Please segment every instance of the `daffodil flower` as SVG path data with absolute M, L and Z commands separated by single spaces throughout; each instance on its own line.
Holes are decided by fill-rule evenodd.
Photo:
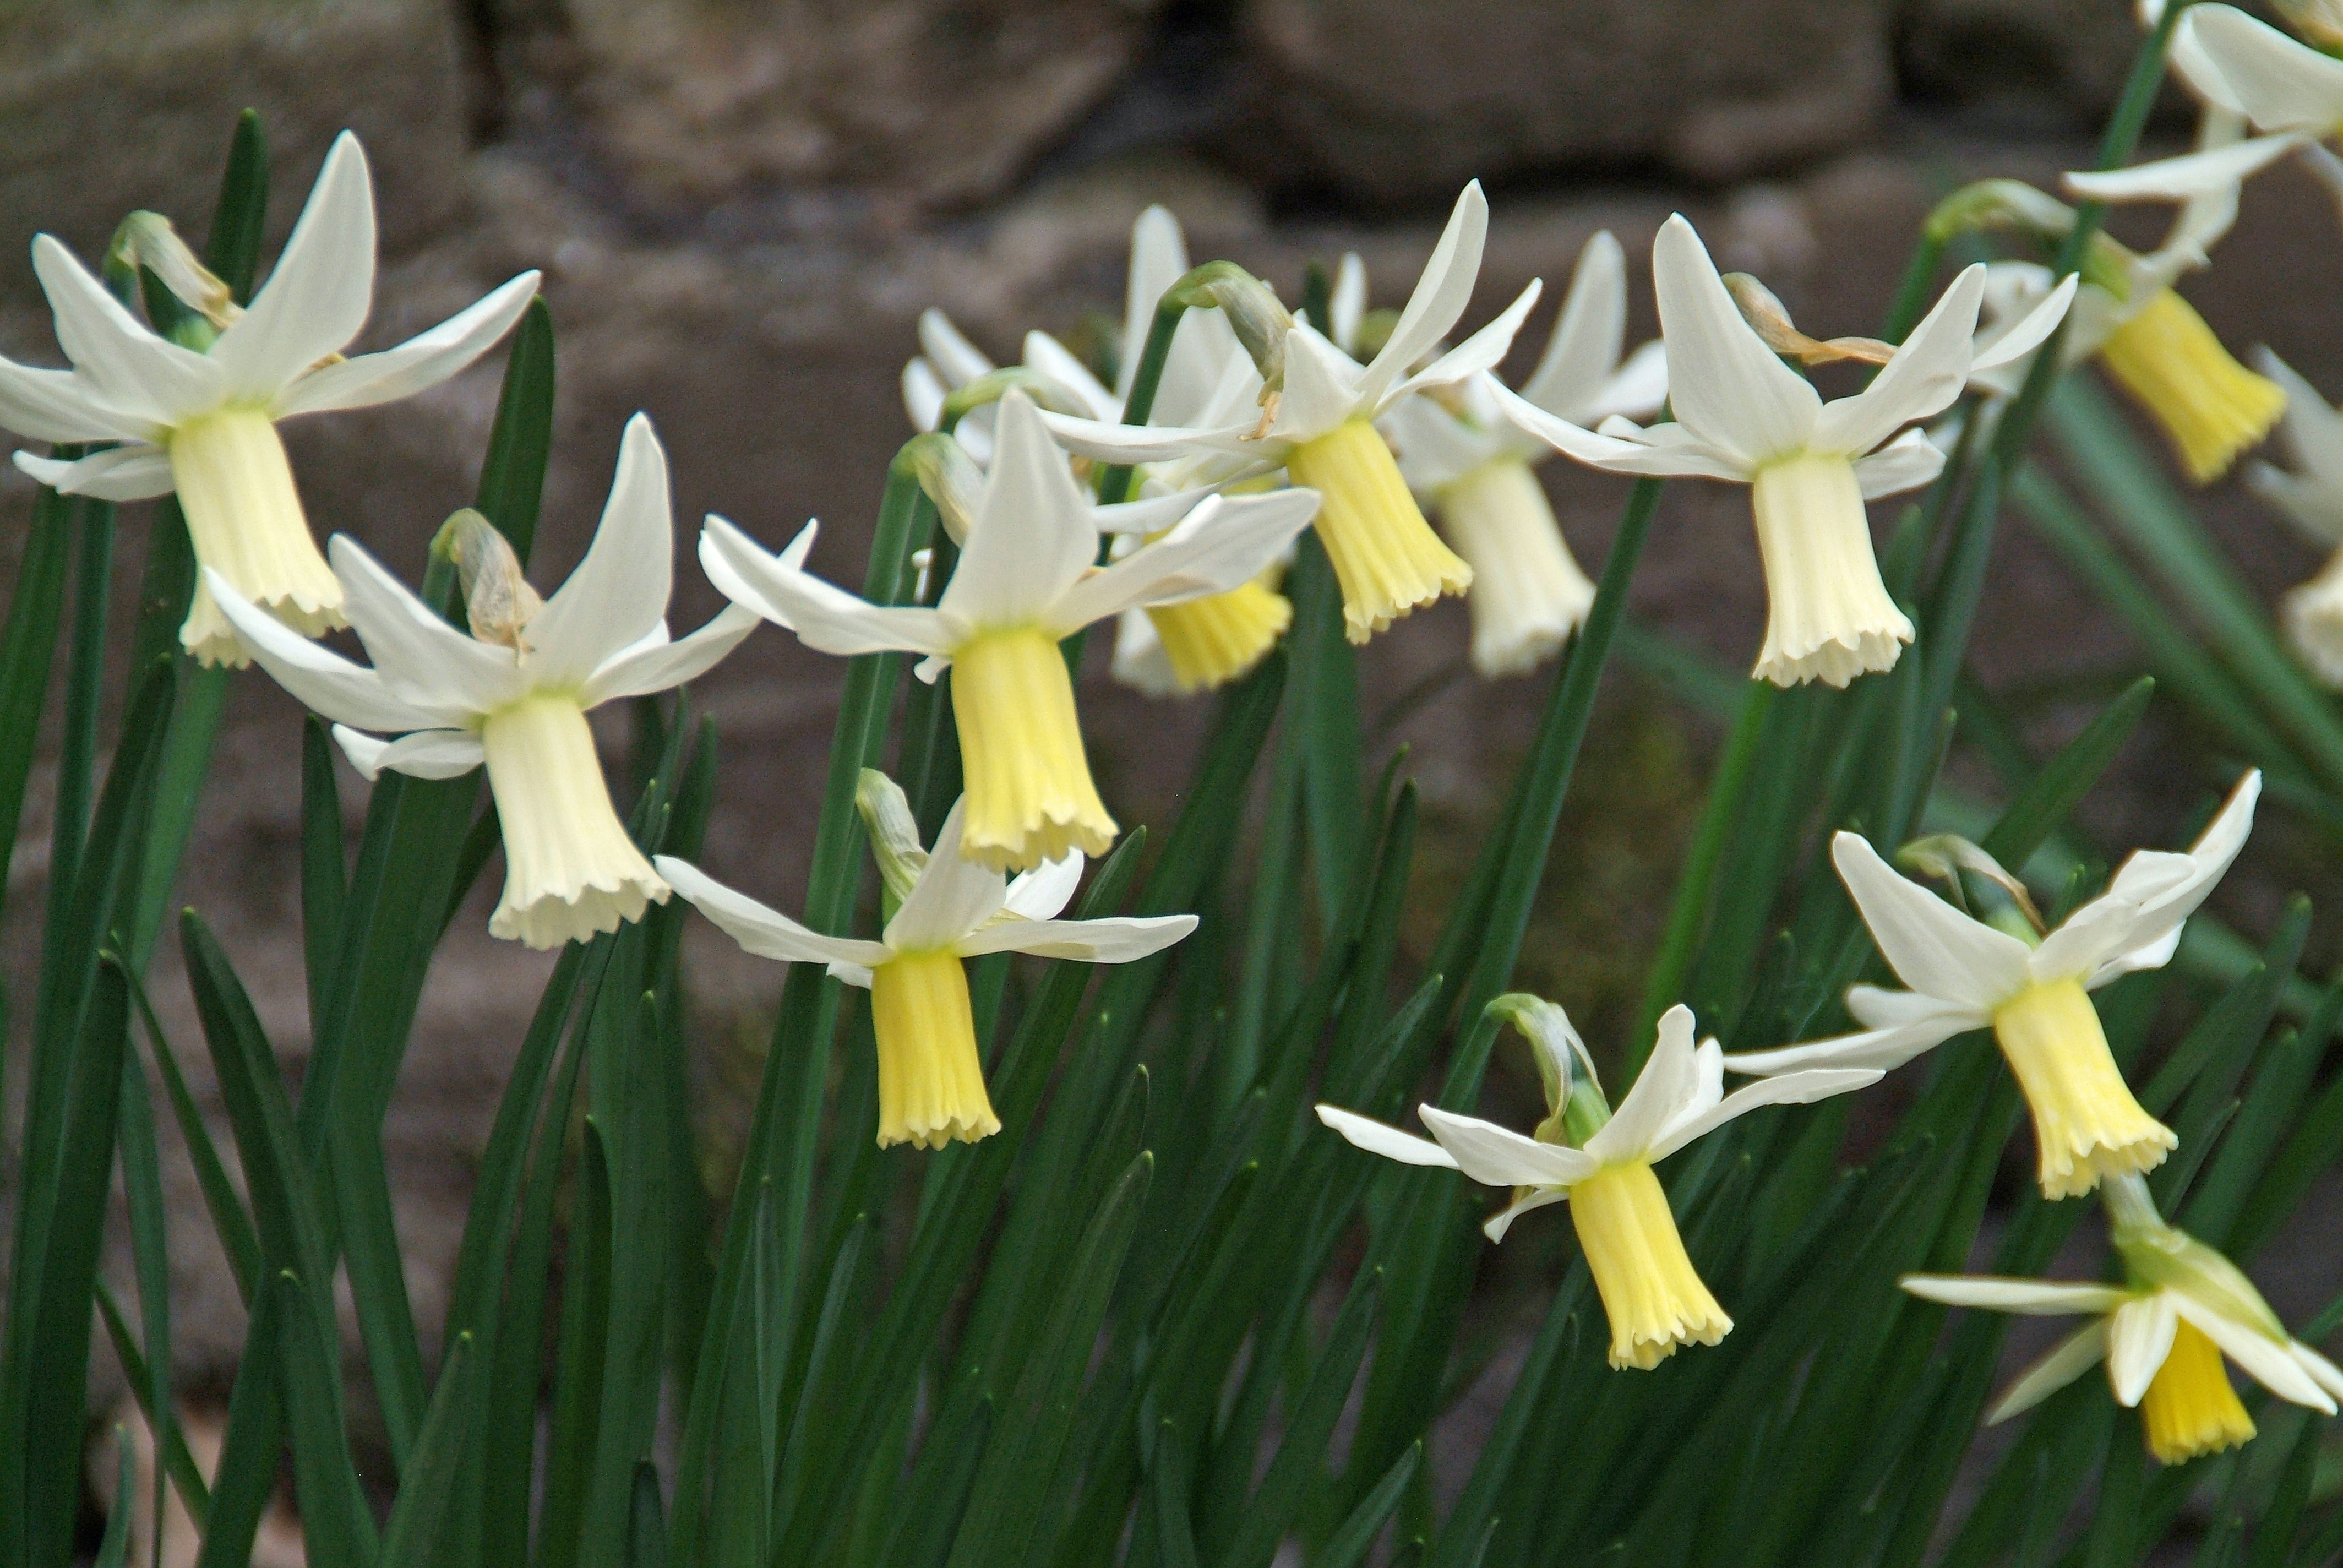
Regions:
M 1785 687 L 1817 678 L 1842 688 L 1859 674 L 1892 668 L 1914 628 L 1885 591 L 1874 552 L 1865 502 L 1926 484 L 1941 470 L 1944 456 L 1917 430 L 1896 431 L 1941 411 L 1959 396 L 1972 369 L 1971 335 L 1985 282 L 1982 266 L 1965 270 L 1864 391 L 1825 404 L 1804 377 L 1785 364 L 1742 315 L 1691 225 L 1679 215 L 1664 224 L 1654 242 L 1653 266 L 1666 354 L 1673 421 L 1644 428 L 1614 417 L 1593 433 L 1501 387 L 1492 393 L 1512 420 L 1578 460 L 1609 471 L 1652 476 L 1694 476 L 1750 484 L 1769 601 L 1767 629 L 1753 674 Z
M 2343 1396 L 2343 1372 L 2316 1350 L 2292 1338 L 2249 1280 L 2224 1255 L 2162 1221 L 2139 1177 L 2112 1177 L 2106 1188 L 2114 1246 L 2126 1277 L 2122 1285 L 1977 1276 L 1906 1275 L 1902 1287 L 1915 1295 L 1945 1304 L 2029 1315 L 2088 1315 L 2095 1320 L 2060 1342 L 2017 1379 L 1986 1417 L 1991 1425 L 2025 1412 L 2103 1361 L 2117 1403 L 2140 1411 L 2150 1452 L 2169 1466 L 2250 1441 L 2257 1430 L 2226 1373 L 2225 1354 L 2274 1395 L 2332 1416 Z
M 930 852 L 921 850 L 899 789 L 882 777 L 866 772 L 860 796 L 893 911 L 879 941 L 825 936 L 789 920 L 678 859 L 659 857 L 658 869 L 681 895 L 750 953 L 787 962 L 820 962 L 836 979 L 870 990 L 880 1088 L 878 1141 L 881 1147 L 906 1141 L 938 1150 L 950 1141 L 974 1141 L 999 1131 L 979 1058 L 963 960 L 990 953 L 1016 952 L 1097 963 L 1127 963 L 1182 940 L 1199 923 L 1193 915 L 1077 920 L 1056 919 L 1072 895 L 1084 862 L 1078 851 L 1011 881 L 964 857 L 962 840 L 969 800 L 956 801 Z
M 1393 405 L 1381 424 L 1398 453 L 1401 472 L 1473 574 L 1466 602 L 1472 617 L 1472 661 L 1484 678 L 1525 673 L 1559 651 L 1592 608 L 1594 587 L 1571 553 L 1532 467 L 1553 455 L 1552 444 L 1513 421 L 1490 390 L 1494 376 L 1486 372 L 1443 393 L 1418 395 Z M 1627 307 L 1624 251 L 1606 230 L 1587 242 L 1546 349 L 1519 393 L 1524 400 L 1572 424 L 1591 428 L 1611 416 L 1646 417 L 1664 405 L 1667 390 L 1664 348 L 1656 341 L 1644 344 L 1622 363 Z M 1358 315 L 1355 302 L 1335 318 Z
M 591 547 L 559 592 L 541 601 L 522 578 L 508 547 L 478 513 L 460 513 L 442 537 L 464 570 L 471 634 L 450 625 L 345 535 L 328 546 L 369 668 L 304 638 L 232 593 L 208 568 L 222 609 L 260 663 L 287 691 L 336 725 L 334 733 L 353 763 L 370 779 L 384 768 L 422 779 L 452 778 L 485 764 L 499 818 L 508 876 L 489 931 L 543 949 L 617 929 L 669 894 L 614 812 L 585 713 L 600 703 L 677 687 L 710 668 L 757 626 L 755 615 L 733 605 L 693 634 L 671 642 L 664 618 L 673 571 L 667 460 L 648 418 L 638 414 L 627 426 L 610 494 Z
M 1691 1263 L 1653 1166 L 1716 1127 L 1762 1105 L 1808 1102 L 1877 1082 L 1876 1069 L 1838 1069 L 1786 1074 L 1723 1094 L 1724 1057 L 1715 1039 L 1694 1045 L 1694 1015 L 1679 1004 L 1660 1019 L 1655 1050 L 1614 1115 L 1607 1106 L 1583 1042 L 1558 1005 L 1517 994 L 1491 1004 L 1532 1042 L 1551 1111 L 1534 1137 L 1425 1104 L 1417 1112 L 1433 1136 L 1428 1141 L 1328 1104 L 1316 1107 L 1321 1120 L 1357 1147 L 1408 1164 L 1454 1168 L 1479 1183 L 1513 1189 L 1512 1202 L 1483 1227 L 1492 1241 L 1501 1241 L 1515 1218 L 1535 1208 L 1565 1201 L 1611 1326 L 1610 1365 L 1650 1370 L 1685 1342 L 1716 1343 L 1733 1326 Z
M 2133 971 L 2162 967 L 2177 950 L 2184 923 L 2235 860 L 2248 836 L 2261 782 L 2258 771 L 2247 774 L 2191 849 L 2184 853 L 2141 850 L 2129 857 L 2104 891 L 2045 936 L 2016 915 L 1989 923 L 1971 917 L 1899 874 L 1860 836 L 1835 834 L 1832 854 L 1839 874 L 1886 960 L 1908 991 L 1857 984 L 1847 992 L 1846 1007 L 1864 1030 L 1848 1035 L 1728 1058 L 1734 1070 L 1765 1074 L 1831 1065 L 1894 1069 L 1959 1033 L 1991 1026 L 2032 1111 L 2042 1192 L 2052 1199 L 2087 1194 L 2107 1177 L 2143 1172 L 2163 1162 L 2177 1139 L 2137 1104 L 2113 1060 L 2088 992 Z
M 2278 509 L 2311 544 L 2330 553 L 2328 564 L 2309 581 L 2288 591 L 2280 601 L 2280 619 L 2298 655 L 2328 686 L 2343 688 L 2343 417 L 2311 385 L 2266 347 L 2258 356 L 2261 372 L 2285 391 L 2288 407 L 2278 431 L 2295 465 L 2291 471 L 2258 460 L 2243 475 L 2247 486 Z
M 1391 337 L 1371 363 L 1362 366 L 1307 322 L 1293 322 L 1281 339 L 1276 388 L 1257 419 L 1184 427 L 1128 427 L 1105 420 L 1049 415 L 1051 430 L 1071 450 L 1103 461 L 1137 464 L 1200 457 L 1232 463 L 1232 478 L 1284 467 L 1294 484 L 1317 489 L 1324 496 L 1316 528 L 1342 590 L 1346 636 L 1360 644 L 1416 608 L 1468 588 L 1473 570 L 1433 534 L 1373 422 L 1395 403 L 1418 389 L 1464 381 L 1500 362 L 1538 293 L 1535 282 L 1491 324 L 1411 376 L 1406 371 L 1441 340 L 1464 310 L 1477 274 L 1488 220 L 1485 201 L 1476 183 L 1466 186 Z
M 725 519 L 711 517 L 700 542 L 702 565 L 721 591 L 823 651 L 843 656 L 897 649 L 926 654 L 916 673 L 930 681 L 949 667 L 968 793 L 968 829 L 959 850 L 997 869 L 1031 869 L 1076 849 L 1102 854 L 1119 830 L 1100 799 L 1090 773 L 1061 638 L 1129 607 L 1219 594 L 1255 576 L 1308 522 L 1319 498 L 1308 489 L 1201 502 L 1161 540 L 1097 570 L 1100 533 L 1097 518 L 1028 397 L 1013 390 L 1000 404 L 997 448 L 956 570 L 935 608 L 873 606 L 802 570 L 815 524 L 778 558 Z
M 266 286 L 201 349 L 159 336 L 137 319 L 53 236 L 35 236 L 33 257 L 72 370 L 35 369 L 0 358 L 0 424 L 35 440 L 117 443 L 71 463 L 17 451 L 17 467 L 62 491 L 126 502 L 177 492 L 202 576 L 180 635 L 183 647 L 206 664 L 248 662 L 216 600 L 218 583 L 310 638 L 344 624 L 342 590 L 312 538 L 276 422 L 299 415 L 369 406 L 401 398 L 455 376 L 507 333 L 535 295 L 538 274 L 524 272 L 458 315 L 394 348 L 345 359 L 340 353 L 360 333 L 370 312 L 375 272 L 375 212 L 366 159 L 355 136 L 337 136 Z

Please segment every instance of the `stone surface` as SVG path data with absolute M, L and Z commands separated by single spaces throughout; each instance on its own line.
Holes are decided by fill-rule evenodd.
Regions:
M 1471 0 L 1433 6 L 1408 0 L 1247 0 L 1242 11 L 1256 127 L 1244 138 L 1257 164 L 1299 166 L 1350 194 L 1378 201 L 1427 200 L 1474 178 L 1547 169 L 1660 165 L 1700 181 L 1735 179 L 1852 145 L 1888 105 L 1893 94 L 1885 0 L 1718 0 L 1694 6 L 1613 0 L 1556 5 L 1534 0 Z
M 1899 18 L 1898 65 L 1907 94 L 2046 124 L 2088 128 L 2097 125 L 2120 95 L 2141 35 L 2132 5 L 2104 0 L 1906 0 Z

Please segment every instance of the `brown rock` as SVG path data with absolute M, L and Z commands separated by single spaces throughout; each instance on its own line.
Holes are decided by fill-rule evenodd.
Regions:
M 2097 126 L 2120 95 L 2141 37 L 2133 5 L 2096 0 L 1911 0 L 1899 21 L 1898 62 L 1908 90 L 1918 96 L 2023 114 L 2038 120 Z

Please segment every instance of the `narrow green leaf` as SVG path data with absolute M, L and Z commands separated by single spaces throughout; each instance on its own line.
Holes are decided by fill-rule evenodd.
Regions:
M 1380 1276 L 1369 1273 L 1356 1280 L 1283 1434 L 1277 1452 L 1238 1525 L 1234 1538 L 1219 1561 L 1219 1568 L 1267 1568 L 1284 1533 L 1294 1522 L 1324 1461 L 1325 1449 L 1350 1394 L 1374 1323 L 1381 1291 Z
M 95 1563 L 96 1568 L 126 1568 L 129 1542 L 129 1528 L 136 1475 L 134 1447 L 128 1430 L 117 1424 L 113 1432 L 117 1452 L 117 1471 L 113 1504 Z
M 151 1402 L 156 1382 L 102 1274 L 96 1283 L 96 1300 L 110 1342 L 124 1370 L 126 1379 L 152 1431 L 160 1429 L 163 1423 Z M 205 1529 L 209 1513 L 209 1491 L 175 1419 L 170 1422 L 162 1447 L 165 1473 L 199 1530 Z
M 155 1061 L 162 1076 L 178 1131 L 195 1172 L 216 1235 L 246 1308 L 252 1303 L 262 1264 L 260 1243 L 241 1195 L 226 1173 L 206 1121 L 186 1081 L 176 1053 L 155 1014 L 142 984 L 134 974 L 127 980 Z
M 1190 1513 L 1191 1467 L 1189 1452 L 1174 1423 L 1167 1421 L 1160 1424 L 1155 1438 L 1153 1474 L 1153 1513 L 1158 1560 L 1162 1568 L 1198 1568 L 1198 1552 Z
M 474 506 L 503 533 L 524 566 L 529 561 L 549 455 L 555 387 L 554 336 L 548 309 L 540 296 L 528 306 L 513 336 L 486 457 L 475 493 Z
M 76 502 L 44 486 L 38 493 L 16 574 L 5 629 L 0 629 L 0 895 L 4 893 L 22 819 L 25 788 L 38 739 L 65 594 Z
M 474 1374 L 474 1348 L 470 1334 L 457 1334 L 450 1344 L 382 1537 L 380 1560 L 385 1568 L 424 1568 L 444 1551 L 447 1533 L 452 1528 L 452 1503 L 458 1493 L 464 1446 L 464 1420 Z
M 628 1538 L 622 1560 L 623 1568 L 667 1568 L 668 1546 L 664 1510 L 656 1467 L 649 1459 L 638 1461 L 633 1473 Z
M 537 1568 L 572 1568 L 580 1561 L 603 1402 L 602 1394 L 613 1260 L 609 1167 L 601 1130 L 590 1117 L 587 1121 L 564 1277 L 558 1360 L 556 1374 L 551 1448 L 544 1483 L 544 1523 L 534 1563 Z
M 2155 678 L 2142 676 L 2041 768 L 2024 791 L 2009 805 L 1980 847 L 2008 866 L 2021 866 L 2092 789 L 2134 730 L 2155 691 Z
M 228 286 L 238 304 L 249 305 L 256 284 L 259 256 L 265 234 L 270 158 L 260 116 L 249 107 L 239 115 L 232 136 L 220 191 L 204 252 L 206 266 Z
M 1356 1568 L 1366 1557 L 1416 1474 L 1424 1451 L 1420 1440 L 1408 1448 L 1360 1502 L 1313 1560 L 1313 1568 Z
M 173 1367 L 167 1220 L 154 1112 L 145 1075 L 126 1039 L 117 1132 L 126 1201 L 131 1222 L 133 1260 L 140 1300 L 144 1343 L 148 1354 L 148 1383 L 143 1402 L 149 1410 L 158 1452 L 167 1452 L 176 1433 L 176 1409 L 170 1379 Z M 158 1466 L 154 1482 L 152 1518 L 163 1518 L 165 1466 Z
M 306 1543 L 322 1561 L 373 1568 L 378 1560 L 380 1543 L 356 1472 L 340 1410 L 337 1339 L 327 1340 L 332 1319 L 329 1301 L 321 1305 L 291 1270 L 275 1272 L 270 1289 L 281 1298 L 278 1340 L 281 1383 L 293 1452 L 293 1467 Z
M 324 1020 L 332 1010 L 328 989 L 332 983 L 337 947 L 347 920 L 347 876 L 339 792 L 335 774 L 335 745 L 323 720 L 311 714 L 303 726 L 301 827 L 301 897 L 310 1019 Z

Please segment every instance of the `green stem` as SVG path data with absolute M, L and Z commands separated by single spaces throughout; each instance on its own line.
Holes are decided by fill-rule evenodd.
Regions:
M 1150 418 L 1179 323 L 1189 306 L 1176 297 L 1177 286 L 1160 300 L 1124 406 L 1122 423 L 1128 426 L 1144 426 Z M 1101 503 L 1112 504 L 1128 500 L 1134 487 L 1135 466 L 1117 465 L 1101 470 L 1097 486 Z
M 1925 313 L 1929 291 L 1946 248 L 1944 239 L 1925 230 L 1903 276 L 1883 327 L 1882 339 L 1900 345 Z

